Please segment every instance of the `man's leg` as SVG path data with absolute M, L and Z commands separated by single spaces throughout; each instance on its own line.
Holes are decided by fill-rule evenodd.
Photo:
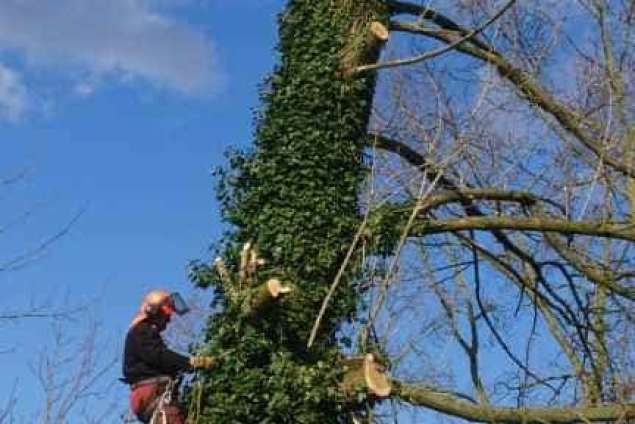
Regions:
M 167 405 L 163 407 L 163 411 L 167 420 L 166 424 L 184 424 L 185 420 L 184 415 L 179 406 L 175 405 Z
M 130 405 L 132 410 L 139 420 L 144 423 L 148 423 L 152 416 L 154 410 L 158 404 L 159 398 L 159 388 L 157 384 L 149 384 L 140 386 L 131 392 L 130 399 Z

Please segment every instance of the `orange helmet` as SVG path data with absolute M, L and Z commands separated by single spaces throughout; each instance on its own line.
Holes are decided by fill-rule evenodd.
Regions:
M 135 325 L 149 317 L 156 316 L 160 313 L 169 318 L 175 312 L 180 315 L 186 313 L 189 309 L 179 293 L 170 293 L 167 291 L 162 289 L 158 289 L 150 292 L 145 296 L 138 312 L 132 320 L 131 327 L 134 327 Z
M 154 290 L 148 293 L 144 298 L 142 305 L 146 314 L 149 316 L 155 315 L 160 312 L 162 312 L 169 317 L 174 312 L 174 308 L 171 299 L 170 293 L 162 289 L 157 289 L 159 290 Z

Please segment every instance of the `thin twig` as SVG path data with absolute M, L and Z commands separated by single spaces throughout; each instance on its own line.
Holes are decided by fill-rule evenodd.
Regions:
M 84 207 L 66 224 L 66 226 L 49 238 L 43 241 L 39 246 L 16 257 L 4 264 L 0 264 L 0 272 L 15 271 L 21 269 L 27 265 L 39 255 L 46 251 L 51 245 L 69 233 L 72 228 L 85 212 L 88 208 Z
M 344 260 L 338 271 L 338 272 L 327 294 L 324 299 L 317 317 L 315 321 L 307 344 L 307 348 L 311 348 L 316 337 L 318 329 L 327 307 L 340 281 L 345 269 L 348 264 L 357 245 L 367 225 L 369 215 L 367 212 L 351 244 Z

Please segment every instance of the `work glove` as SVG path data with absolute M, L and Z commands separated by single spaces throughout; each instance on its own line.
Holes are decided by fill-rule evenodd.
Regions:
M 214 358 L 210 356 L 192 356 L 189 360 L 191 367 L 195 369 L 208 369 L 208 370 L 213 368 L 216 362 Z

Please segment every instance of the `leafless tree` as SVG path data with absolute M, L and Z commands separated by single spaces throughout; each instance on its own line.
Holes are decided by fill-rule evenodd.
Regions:
M 70 302 L 66 302 L 61 306 L 55 305 L 48 299 L 44 299 L 33 294 L 28 302 L 20 303 L 9 303 L 5 301 L 0 305 L 0 328 L 17 325 L 25 320 L 36 319 L 45 319 L 57 322 L 72 320 L 76 315 L 84 310 L 84 306 L 69 306 Z M 77 213 L 71 220 L 57 231 L 38 242 L 26 242 L 21 245 L 11 244 L 0 253 L 0 277 L 15 276 L 23 269 L 33 264 L 40 258 L 47 253 L 52 245 L 67 234 L 82 214 L 83 210 Z M 38 212 L 44 209 L 42 204 L 37 204 L 30 207 L 22 205 L 15 208 L 5 207 L 1 216 L 0 236 L 6 240 L 7 235 L 21 231 Z M 0 193 L 3 203 L 11 200 L 12 192 L 23 190 L 30 174 L 26 168 L 12 173 L 5 173 L 6 177 L 0 179 Z M 7 399 L 2 400 L 7 404 L 0 408 L 0 422 L 11 419 L 11 415 L 16 404 L 16 399 L 13 392 Z M 0 353 L 6 353 L 12 351 L 19 342 L 3 339 L 0 345 Z
M 116 383 L 105 378 L 107 374 L 117 362 L 117 354 L 104 341 L 99 339 L 99 326 L 92 321 L 87 327 L 84 334 L 77 337 L 71 337 L 67 328 L 62 325 L 53 325 L 51 333 L 51 345 L 43 348 L 36 363 L 32 367 L 43 391 L 43 405 L 38 413 L 37 422 L 45 424 L 59 424 L 77 421 L 81 417 L 82 422 L 93 423 L 113 422 L 121 411 L 112 396 L 112 389 Z
M 0 276 L 17 272 L 31 265 L 48 252 L 51 246 L 66 235 L 83 214 L 85 209 L 81 209 L 64 225 L 58 230 L 39 241 L 3 250 L 0 256 Z M 77 308 L 56 308 L 52 305 L 33 299 L 28 305 L 3 306 L 0 310 L 0 325 L 4 322 L 14 322 L 21 319 L 42 318 L 51 318 L 55 319 L 66 318 L 72 315 Z M 7 214 L 0 217 L 4 220 L 0 225 L 0 238 L 12 231 L 20 231 L 36 213 L 43 205 L 34 205 L 21 211 L 6 207 L 2 210 Z M 29 175 L 28 170 L 23 169 L 16 172 L 7 174 L 6 178 L 0 178 L 0 192 L 4 197 L 9 190 L 17 187 L 24 183 Z
M 635 374 L 635 124 L 635 3 L 631 1 L 575 0 L 558 1 L 432 0 L 421 2 L 387 1 L 396 15 L 390 23 L 391 41 L 381 62 L 358 68 L 358 73 L 377 69 L 381 77 L 369 142 L 374 176 L 368 190 L 367 208 L 383 233 L 393 232 L 397 247 L 385 257 L 367 257 L 368 268 L 377 271 L 368 291 L 368 323 L 356 334 L 363 350 L 376 349 L 388 358 L 394 380 L 396 414 L 385 411 L 391 422 L 406 411 L 418 416 L 422 408 L 439 412 L 443 418 L 485 422 L 623 422 L 635 413 L 633 401 Z

